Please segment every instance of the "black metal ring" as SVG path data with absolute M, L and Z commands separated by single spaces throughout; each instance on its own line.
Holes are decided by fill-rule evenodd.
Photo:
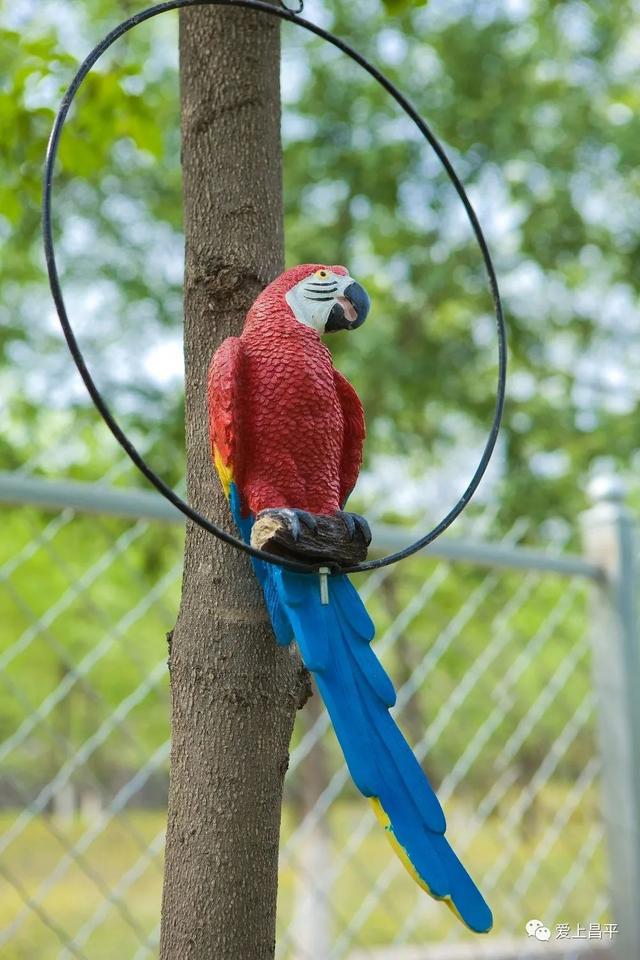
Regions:
M 340 50 L 358 64 L 386 90 L 412 120 L 435 152 L 463 205 L 482 255 L 494 303 L 498 343 L 498 381 L 495 410 L 489 434 L 478 466 L 462 496 L 441 521 L 426 534 L 404 549 L 381 558 L 340 569 L 341 574 L 373 570 L 393 563 L 421 550 L 447 529 L 467 505 L 483 477 L 496 443 L 504 406 L 506 379 L 506 330 L 496 275 L 486 241 L 475 212 L 463 186 L 441 145 L 426 123 L 390 80 L 347 43 L 313 23 L 282 7 L 258 0 L 168 0 L 143 10 L 119 24 L 93 49 L 80 66 L 60 105 L 50 136 L 45 163 L 43 189 L 43 239 L 51 292 L 69 349 L 93 402 L 114 436 L 136 466 L 155 487 L 187 517 L 225 542 L 258 559 L 300 572 L 312 572 L 317 569 L 300 562 L 290 561 L 256 548 L 218 527 L 187 504 L 150 468 L 115 420 L 94 382 L 75 337 L 67 315 L 57 270 L 52 229 L 52 182 L 59 141 L 70 106 L 85 77 L 105 51 L 119 38 L 137 25 L 162 13 L 178 8 L 204 6 L 226 6 L 252 9 L 297 24 Z

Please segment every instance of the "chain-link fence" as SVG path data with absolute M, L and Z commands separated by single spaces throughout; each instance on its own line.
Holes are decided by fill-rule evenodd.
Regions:
M 157 954 L 169 745 L 165 633 L 172 628 L 178 605 L 182 542 L 181 520 L 152 495 L 117 485 L 127 474 L 116 466 L 100 486 L 52 482 L 25 474 L 0 477 L 4 537 L 0 549 L 0 615 L 2 619 L 0 730 L 0 954 L 7 958 L 144 958 Z M 497 539 L 502 520 L 487 508 L 470 513 L 438 550 L 375 573 L 359 583 L 377 626 L 377 650 L 399 690 L 396 715 L 437 788 L 449 820 L 449 837 L 495 910 L 494 957 L 525 957 L 527 920 L 543 920 L 557 949 L 602 948 L 617 936 L 608 893 L 608 867 L 599 797 L 600 752 L 597 748 L 588 601 L 597 572 L 588 562 L 563 553 L 568 531 L 533 532 L 523 519 Z M 458 958 L 461 942 L 471 944 L 465 956 L 477 957 L 478 943 L 442 905 L 428 899 L 403 872 L 367 804 L 353 789 L 318 696 L 298 717 L 286 789 L 282 831 L 278 947 L 279 960 Z M 378 523 L 379 541 L 385 547 L 404 534 Z

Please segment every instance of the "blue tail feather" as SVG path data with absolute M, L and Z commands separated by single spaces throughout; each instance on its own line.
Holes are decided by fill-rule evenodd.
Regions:
M 271 564 L 252 558 L 251 562 L 258 581 L 261 586 L 277 643 L 283 646 L 289 645 L 293 638 L 293 634 L 289 620 L 281 604 L 276 584 L 272 576 L 273 568 Z M 253 513 L 243 517 L 239 493 L 236 484 L 232 481 L 230 485 L 229 496 L 229 503 L 232 515 L 240 533 L 245 542 L 249 543 L 254 520 Z
M 328 577 L 329 604 L 322 604 L 318 576 L 297 574 L 254 559 L 254 569 L 262 588 L 278 644 L 287 645 L 295 638 L 305 665 L 313 672 L 355 784 L 364 795 L 379 803 L 386 818 L 385 825 L 406 866 L 407 861 L 419 882 L 436 898 L 445 898 L 468 927 L 477 932 L 486 932 L 492 927 L 492 912 L 445 838 L 446 821 L 441 806 L 422 769 L 389 712 L 396 699 L 392 683 L 370 646 L 376 630 L 357 592 L 346 576 Z M 231 487 L 231 509 L 244 539 L 249 540 L 254 517 L 242 518 L 234 483 Z
M 388 829 L 422 882 L 433 896 L 449 900 L 460 917 L 471 929 L 485 933 L 492 925 L 491 911 L 444 836 L 446 821 L 438 800 L 418 762 L 387 709 L 396 701 L 392 684 L 369 644 L 373 636 L 373 625 L 356 590 L 346 576 L 329 577 L 329 604 L 322 604 L 318 578 L 274 568 L 270 575 L 275 584 L 281 607 L 287 615 L 305 664 L 313 671 L 355 784 L 364 795 L 378 800 L 389 821 Z

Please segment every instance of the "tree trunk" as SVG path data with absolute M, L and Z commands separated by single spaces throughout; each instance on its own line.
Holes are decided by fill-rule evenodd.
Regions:
M 273 957 L 281 799 L 291 729 L 307 683 L 296 653 L 277 647 L 248 558 L 188 523 L 181 606 L 171 642 L 172 735 L 171 776 L 160 953 L 162 960 L 266 960 Z M 221 523 L 230 524 L 229 512 L 211 465 L 206 412 L 206 374 L 211 355 L 224 338 L 239 334 L 246 311 L 263 286 L 283 268 L 279 74 L 279 23 L 260 14 L 226 8 L 191 8 L 180 13 L 180 48 L 185 232 L 186 236 L 185 325 L 187 480 L 189 502 Z

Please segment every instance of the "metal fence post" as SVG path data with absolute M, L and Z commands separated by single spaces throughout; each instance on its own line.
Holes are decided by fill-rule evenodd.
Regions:
M 618 925 L 615 956 L 622 960 L 637 960 L 640 956 L 640 732 L 640 627 L 638 622 L 635 518 L 625 503 L 624 487 L 618 477 L 601 478 L 591 486 L 593 505 L 583 516 L 583 533 L 587 558 L 603 570 L 603 580 L 594 587 L 591 622 L 594 686 L 597 703 L 600 749 L 602 760 L 602 795 L 610 861 L 611 893 L 615 920 Z

